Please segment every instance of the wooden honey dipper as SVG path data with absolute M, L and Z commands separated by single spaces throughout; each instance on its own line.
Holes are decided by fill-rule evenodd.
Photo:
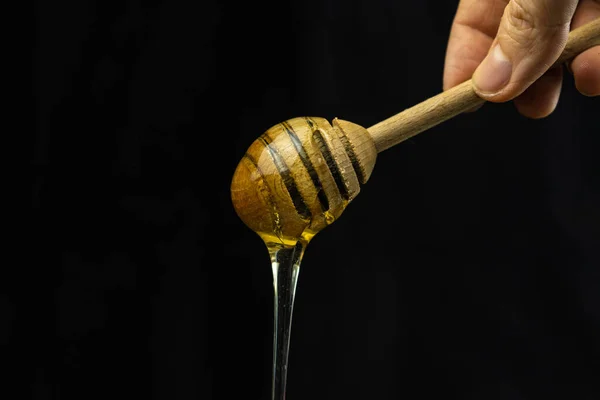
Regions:
M 361 184 L 366 184 L 373 170 L 377 154 L 417 134 L 484 103 L 474 91 L 472 81 L 469 80 L 366 129 L 356 124 L 335 118 L 331 125 L 325 118 L 309 117 L 294 118 L 271 127 L 251 145 L 237 167 L 231 185 L 232 202 L 238 215 L 246 225 L 261 236 L 266 243 L 293 247 L 300 239 L 306 243 L 318 232 L 336 220 L 347 206 L 359 193 Z M 569 33 L 568 41 L 561 55 L 554 65 L 560 65 L 587 49 L 600 44 L 600 18 Z

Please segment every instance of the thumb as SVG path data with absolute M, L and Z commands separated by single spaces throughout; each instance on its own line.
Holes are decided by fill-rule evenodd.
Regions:
M 500 102 L 511 100 L 522 93 L 551 67 L 560 55 L 566 43 L 570 29 L 570 23 L 578 3 L 578 0 L 510 0 L 505 8 L 496 37 L 491 46 L 489 53 L 476 70 L 473 76 L 474 89 L 479 96 L 489 101 Z

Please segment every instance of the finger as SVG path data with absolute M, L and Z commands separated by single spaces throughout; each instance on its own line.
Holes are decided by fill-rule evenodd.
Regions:
M 579 92 L 587 96 L 600 96 L 600 46 L 595 46 L 580 54 L 574 58 L 570 64 L 570 69 L 574 76 L 576 86 Z M 572 20 L 571 29 L 575 29 L 600 17 L 600 0 L 581 0 Z
M 572 18 L 578 1 L 574 0 L 511 0 L 505 8 L 497 35 L 487 56 L 474 73 L 473 80 L 475 89 L 479 96 L 489 101 L 500 102 L 511 100 L 521 94 L 534 82 L 541 77 L 558 58 L 566 43 Z
M 574 59 L 571 65 L 575 79 L 575 84 L 580 93 L 587 96 L 600 96 L 600 46 L 596 46 L 579 55 Z
M 530 118 L 537 119 L 546 117 L 554 111 L 559 101 L 563 78 L 563 70 L 561 65 L 550 69 L 545 74 L 526 89 L 521 95 L 514 99 L 514 103 L 518 111 L 523 115 Z
M 443 89 L 447 90 L 471 78 L 474 71 L 486 55 L 497 32 L 501 17 L 508 0 L 461 0 L 454 18 L 447 46 L 444 68 L 443 83 Z

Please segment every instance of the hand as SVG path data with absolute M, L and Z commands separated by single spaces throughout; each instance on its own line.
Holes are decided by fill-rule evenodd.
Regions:
M 542 118 L 552 113 L 558 103 L 562 82 L 562 65 L 549 69 L 558 58 L 565 46 L 569 31 L 600 17 L 600 0 L 461 0 L 452 27 L 447 49 L 444 73 L 444 91 L 472 77 L 476 93 L 487 101 L 502 102 L 512 100 L 521 114 L 531 118 Z M 600 96 L 600 46 L 595 46 L 575 57 L 570 64 L 570 69 L 574 76 L 576 86 L 579 92 L 587 96 Z

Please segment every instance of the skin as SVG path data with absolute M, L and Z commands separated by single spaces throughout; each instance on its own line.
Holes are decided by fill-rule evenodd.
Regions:
M 461 0 L 454 19 L 447 48 L 444 72 L 444 91 L 472 77 L 477 94 L 489 102 L 502 102 L 513 101 L 518 111 L 528 118 L 544 118 L 553 112 L 559 100 L 563 76 L 563 67 L 548 69 L 558 58 L 564 47 L 569 31 L 600 17 L 600 0 Z M 567 68 L 573 75 L 578 92 L 586 96 L 600 96 L 600 46 L 595 46 L 575 57 Z M 508 73 L 509 78 L 504 80 L 502 72 Z M 490 60 L 503 60 L 495 64 Z M 493 65 L 502 65 L 500 70 Z

